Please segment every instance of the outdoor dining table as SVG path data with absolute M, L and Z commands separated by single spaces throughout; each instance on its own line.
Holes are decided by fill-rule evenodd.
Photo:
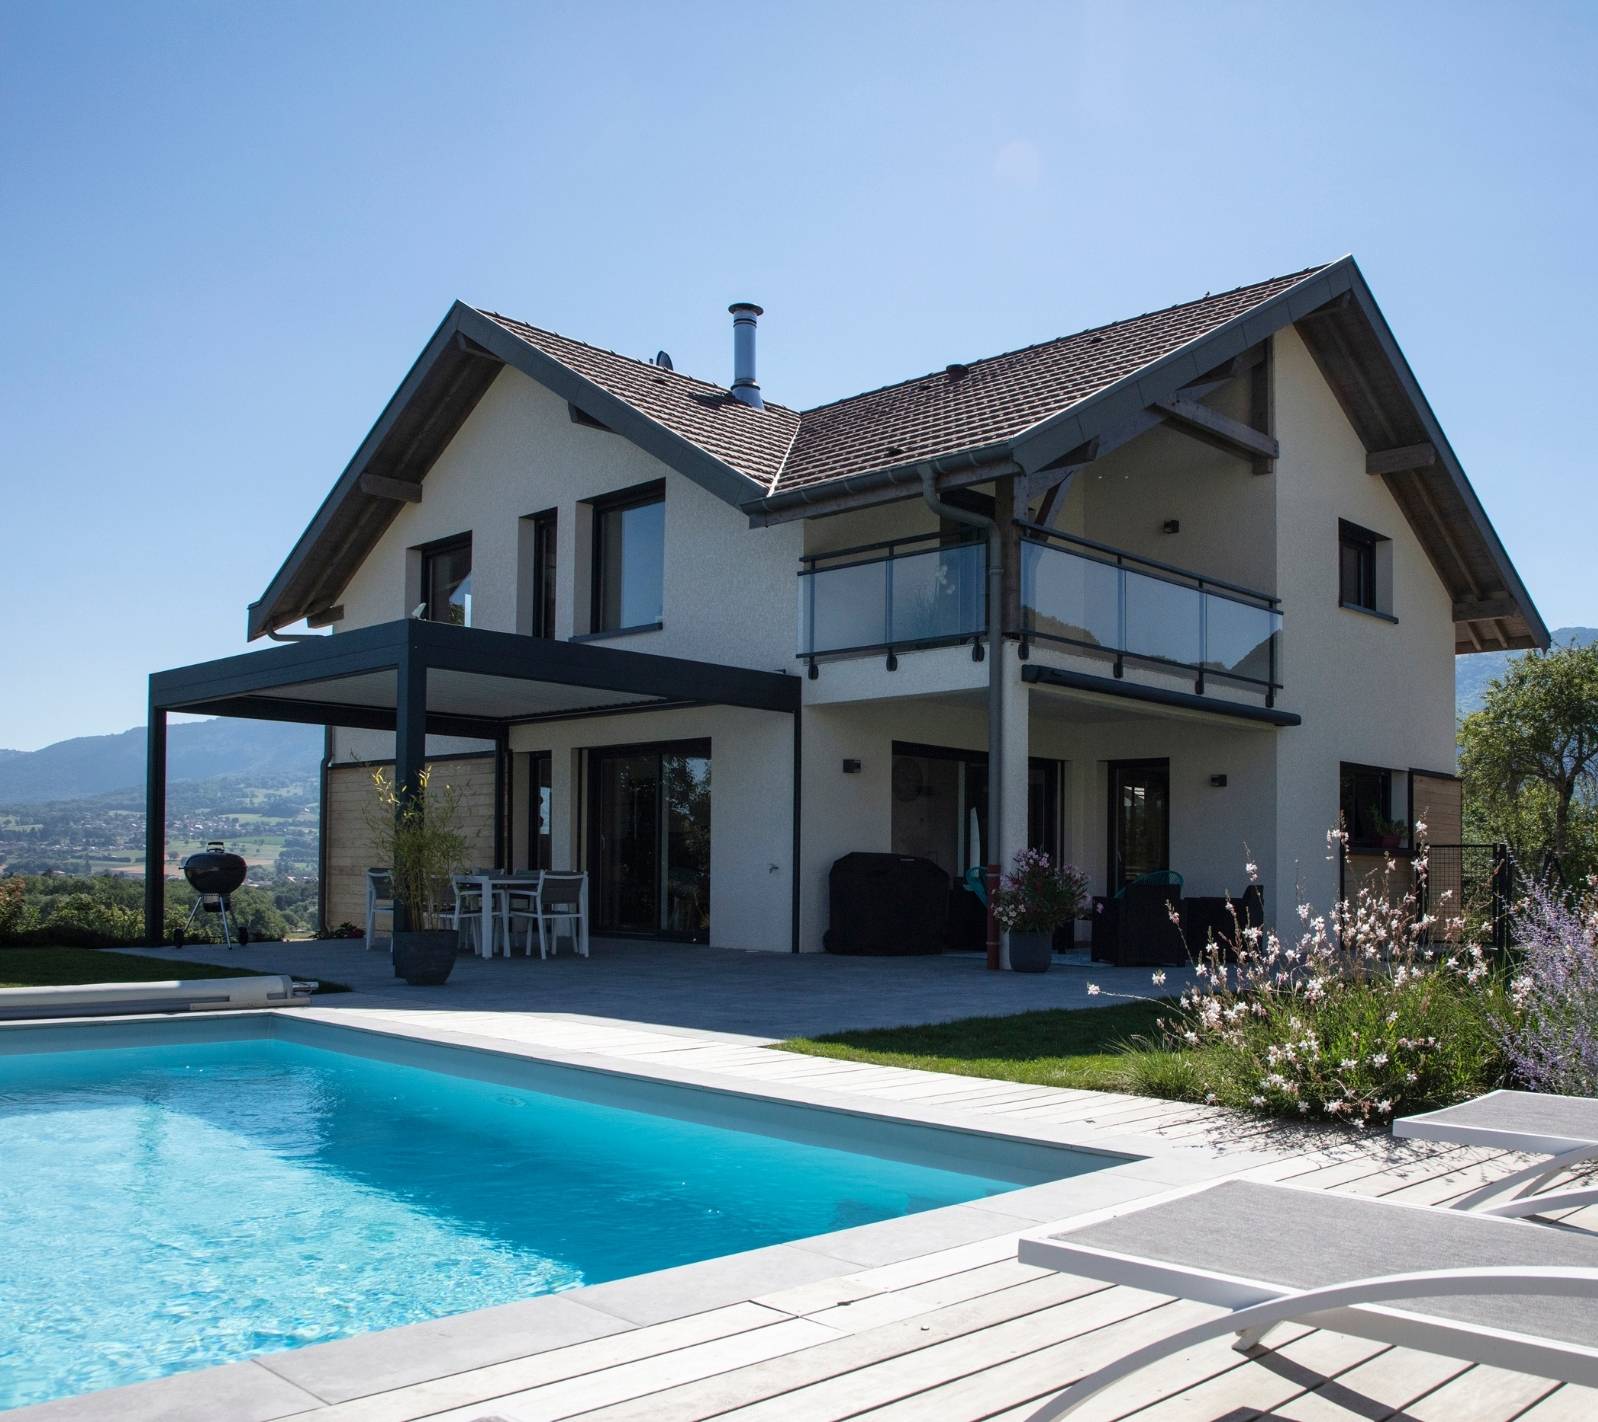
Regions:
M 495 871 L 460 876 L 461 882 L 475 886 L 479 894 L 479 930 L 478 941 L 480 955 L 489 958 L 494 956 L 496 949 L 497 924 L 499 920 L 497 900 L 500 894 L 519 890 L 530 895 L 537 888 L 540 871 Z M 505 946 L 505 955 L 510 957 L 511 945 L 508 940 Z M 562 871 L 543 872 L 575 873 L 580 871 Z

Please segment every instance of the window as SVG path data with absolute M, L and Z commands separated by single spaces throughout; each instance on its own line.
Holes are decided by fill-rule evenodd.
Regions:
M 1392 791 L 1392 771 L 1383 768 L 1345 763 L 1341 767 L 1341 818 L 1351 846 L 1369 848 L 1398 848 L 1402 842 L 1403 828 L 1391 819 Z
M 535 752 L 530 757 L 529 851 L 528 856 L 528 868 L 546 870 L 553 868 L 552 854 L 553 807 L 552 802 L 552 754 L 548 752 Z
M 555 638 L 556 582 L 556 514 L 552 511 L 533 517 L 533 615 L 531 635 L 551 639 Z
M 594 505 L 593 631 L 598 633 L 655 626 L 662 622 L 663 594 L 664 488 L 658 483 Z
M 1379 546 L 1389 541 L 1379 535 L 1345 520 L 1339 520 L 1340 585 L 1339 590 L 1340 605 L 1375 612 L 1388 613 L 1383 594 Z
M 472 578 L 470 536 L 465 536 L 422 549 L 422 599 L 425 605 L 423 615 L 428 620 L 464 626 L 471 626 Z

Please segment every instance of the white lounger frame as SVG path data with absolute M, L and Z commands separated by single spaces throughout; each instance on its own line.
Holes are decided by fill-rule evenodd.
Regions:
M 1294 1290 L 1278 1285 L 1071 1243 L 1069 1235 L 1051 1238 L 1022 1238 L 1018 1250 L 1019 1262 L 1170 1296 L 1228 1307 L 1233 1311 L 1159 1339 L 1076 1381 L 1027 1417 L 1026 1422 L 1054 1422 L 1117 1382 L 1169 1356 L 1228 1333 L 1237 1333 L 1236 1349 L 1251 1353 L 1276 1326 L 1295 1322 L 1562 1381 L 1598 1387 L 1598 1340 L 1590 1347 L 1405 1311 L 1390 1305 L 1415 1298 L 1535 1295 L 1598 1299 L 1598 1269 L 1529 1267 L 1438 1270 L 1365 1278 L 1311 1290 Z M 1598 1190 L 1579 1190 L 1533 1202 L 1519 1201 L 1481 1213 L 1511 1216 L 1593 1202 Z M 1432 1209 L 1393 1202 L 1393 1209 Z M 1140 1208 L 1158 1208 L 1153 1200 Z
M 1393 1121 L 1392 1132 L 1395 1138 L 1484 1147 L 1549 1157 L 1486 1184 L 1453 1202 L 1450 1208 L 1471 1210 L 1506 1191 L 1513 1191 L 1516 1199 L 1535 1194 L 1563 1173 L 1579 1166 L 1598 1162 L 1598 1140 L 1533 1133 L 1506 1127 L 1494 1127 L 1447 1120 L 1446 1110 L 1401 1118 Z

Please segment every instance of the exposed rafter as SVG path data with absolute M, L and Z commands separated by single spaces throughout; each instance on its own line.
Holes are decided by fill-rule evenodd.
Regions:
M 1067 452 L 1048 466 L 1028 476 L 1025 503 L 1059 485 L 1080 469 L 1097 459 L 1101 458 L 1164 423 L 1167 417 L 1163 412 L 1153 409 L 1139 411 L 1119 424 Z
M 1366 461 L 1367 473 L 1371 475 L 1382 475 L 1416 469 L 1431 467 L 1437 463 L 1437 449 L 1429 441 L 1390 449 L 1368 452 Z
M 1280 447 L 1274 437 L 1190 399 L 1177 397 L 1153 406 L 1186 433 L 1231 453 L 1240 454 L 1251 459 L 1277 459 Z
M 1492 621 L 1517 615 L 1518 607 L 1514 599 L 1506 595 L 1455 600 L 1452 614 L 1454 621 L 1462 623 Z
M 408 503 L 421 503 L 423 495 L 422 483 L 398 479 L 366 471 L 360 476 L 359 487 L 362 492 L 373 497 Z

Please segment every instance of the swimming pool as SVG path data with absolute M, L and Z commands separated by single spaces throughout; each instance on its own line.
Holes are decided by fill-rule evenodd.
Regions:
M 489 1306 L 915 1213 L 1117 1163 L 1115 1158 L 879 1120 L 275 1018 L 44 1028 L 0 1036 L 0 1407 L 10 1407 Z

